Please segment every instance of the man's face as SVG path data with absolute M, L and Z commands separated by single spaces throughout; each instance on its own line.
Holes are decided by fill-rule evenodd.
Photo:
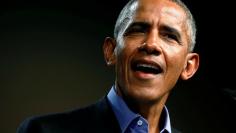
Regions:
M 186 66 L 188 51 L 188 40 L 186 22 L 186 15 L 182 8 L 172 2 L 165 0 L 140 0 L 136 12 L 133 17 L 132 21 L 126 28 L 121 41 L 117 40 L 118 43 L 123 43 L 123 47 L 117 51 L 116 57 L 116 71 L 117 77 L 118 91 L 120 94 L 135 100 L 146 101 L 155 101 L 168 94 L 172 87 L 173 88 L 185 67 Z

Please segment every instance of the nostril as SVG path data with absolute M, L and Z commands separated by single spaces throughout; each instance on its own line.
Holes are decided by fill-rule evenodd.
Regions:
M 140 46 L 139 46 L 138 50 L 141 52 L 145 52 L 146 54 L 153 55 L 159 55 L 161 53 L 159 49 L 158 50 L 157 46 L 153 45 L 150 45 L 146 43 L 144 43 Z

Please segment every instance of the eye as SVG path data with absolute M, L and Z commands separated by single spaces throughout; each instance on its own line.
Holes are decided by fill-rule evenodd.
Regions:
M 168 33 L 164 33 L 166 34 L 163 34 L 163 37 L 167 39 L 172 40 L 179 42 L 177 36 L 173 34 Z
M 168 41 L 173 42 L 177 42 L 178 44 L 182 44 L 181 41 L 181 36 L 180 32 L 176 29 L 170 26 L 163 25 L 162 27 L 161 25 L 160 31 L 160 35 L 165 39 Z
M 131 27 L 128 27 L 124 34 L 124 36 L 132 36 L 145 35 L 143 34 L 147 33 L 148 29 L 148 25 L 146 23 L 142 23 L 138 22 L 136 23 L 134 23 L 129 26 Z
M 145 32 L 145 31 L 142 27 L 138 26 L 132 26 L 134 27 L 130 27 L 129 30 L 128 28 L 124 35 L 127 36 L 131 35 L 135 35 L 144 34 Z
M 181 45 L 182 44 L 179 37 L 173 33 L 165 32 L 160 32 L 161 35 L 160 36 L 165 40 L 172 43 L 177 43 Z

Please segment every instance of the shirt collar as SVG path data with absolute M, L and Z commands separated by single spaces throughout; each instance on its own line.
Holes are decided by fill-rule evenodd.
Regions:
M 114 112 L 120 126 L 122 133 L 124 133 L 128 126 L 132 121 L 133 120 L 141 115 L 136 114 L 130 110 L 122 98 L 116 94 L 118 93 L 115 92 L 115 88 L 114 85 L 108 94 L 107 97 L 108 97 L 108 101 L 110 102 L 113 112 Z
M 165 131 L 163 130 L 167 130 L 169 132 L 167 133 L 171 133 L 171 126 L 169 114 L 168 110 L 166 106 L 164 106 L 161 116 L 162 114 L 164 118 L 162 122 L 163 122 L 164 125 L 162 129 L 161 128 L 161 133 Z
M 109 92 L 107 96 L 113 111 L 114 112 L 120 126 L 122 133 L 124 133 L 124 132 L 132 121 L 133 120 L 138 117 L 140 117 L 140 115 L 138 114 L 136 114 L 132 111 L 131 111 L 123 99 L 119 96 L 117 94 L 115 90 L 115 86 L 113 86 Z M 162 122 L 163 122 L 164 125 L 163 128 L 159 131 L 164 132 L 162 131 L 166 130 L 169 132 L 167 133 L 171 133 L 171 125 L 168 111 L 166 106 L 164 106 L 163 110 L 161 115 L 164 117 Z

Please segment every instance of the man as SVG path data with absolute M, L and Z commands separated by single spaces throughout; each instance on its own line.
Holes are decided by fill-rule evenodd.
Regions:
M 199 62 L 199 58 L 198 54 L 193 52 L 195 41 L 195 35 L 196 31 L 194 21 L 190 12 L 182 2 L 177 0 L 131 0 L 122 10 L 116 22 L 114 33 L 114 39 L 109 37 L 105 39 L 103 48 L 105 60 L 109 66 L 115 65 L 116 70 L 116 80 L 115 84 L 111 89 L 107 96 L 106 96 L 98 102 L 85 108 L 63 113 L 30 118 L 23 123 L 18 129 L 18 133 L 92 133 L 96 132 L 107 133 L 170 133 L 176 132 L 171 127 L 169 115 L 165 103 L 171 90 L 179 79 L 186 80 L 192 77 L 198 68 Z

